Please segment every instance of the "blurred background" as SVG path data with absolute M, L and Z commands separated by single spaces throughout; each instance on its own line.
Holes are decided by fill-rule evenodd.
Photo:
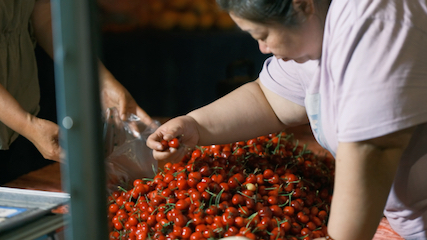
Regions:
M 260 53 L 256 42 L 246 33 L 239 30 L 226 12 L 219 9 L 214 0 L 98 0 L 100 33 L 100 58 L 117 79 L 127 88 L 140 106 L 151 116 L 172 117 L 183 114 L 209 103 L 245 82 L 256 79 L 264 61 L 267 56 Z M 40 49 L 36 49 L 38 60 L 40 80 L 42 92 L 41 109 L 49 109 L 45 117 L 54 120 L 57 113 L 52 111 L 55 104 L 53 70 L 52 60 Z

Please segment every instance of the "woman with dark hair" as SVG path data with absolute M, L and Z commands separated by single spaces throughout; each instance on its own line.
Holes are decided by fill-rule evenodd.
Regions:
M 148 146 L 155 150 L 153 155 L 160 160 L 180 159 L 185 149 L 164 149 L 159 142 L 181 135 L 182 144 L 188 147 L 226 143 L 248 139 L 309 122 L 316 140 L 336 157 L 335 183 L 328 227 L 329 239 L 372 239 L 384 213 L 394 230 L 406 239 L 427 239 L 427 141 L 427 19 L 427 1 L 423 0 L 342 0 L 338 1 L 322 0 L 217 0 L 218 4 L 227 11 L 240 28 L 250 34 L 258 43 L 261 52 L 275 55 L 266 60 L 258 79 L 239 88 L 222 98 L 206 106 L 171 120 L 162 126 L 149 138 Z

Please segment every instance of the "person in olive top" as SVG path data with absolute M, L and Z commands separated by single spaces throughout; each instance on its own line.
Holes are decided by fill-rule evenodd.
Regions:
M 36 117 L 40 110 L 39 102 L 40 96 L 36 58 L 34 49 L 37 44 L 43 48 L 49 56 L 53 56 L 50 0 L 0 0 L 0 185 L 30 170 L 28 166 L 39 157 L 56 161 L 60 161 L 60 147 L 58 143 L 59 126 L 53 122 Z M 124 119 L 127 112 L 133 113 L 140 117 L 142 121 L 148 124 L 153 120 L 141 109 L 129 93 L 100 62 L 99 70 L 100 80 L 101 101 L 103 108 L 116 107 Z

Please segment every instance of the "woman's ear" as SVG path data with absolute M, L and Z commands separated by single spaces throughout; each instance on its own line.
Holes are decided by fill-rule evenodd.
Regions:
M 299 13 L 303 14 L 306 18 L 307 17 L 311 15 L 314 14 L 315 10 L 314 5 L 314 0 L 293 0 L 293 7 L 296 12 Z

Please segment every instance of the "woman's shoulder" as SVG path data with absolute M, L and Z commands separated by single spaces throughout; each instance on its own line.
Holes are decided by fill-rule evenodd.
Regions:
M 409 1 L 405 0 L 378 0 L 374 1 L 370 0 L 341 0 L 339 1 L 332 1 L 328 14 L 330 22 L 329 24 L 336 24 L 335 28 L 341 25 L 346 25 L 346 27 L 350 27 L 354 25 L 361 24 L 365 21 L 370 21 L 377 20 L 397 24 L 406 24 L 417 27 L 425 28 L 427 29 L 426 23 L 427 19 L 427 1 L 423 0 L 413 0 Z

